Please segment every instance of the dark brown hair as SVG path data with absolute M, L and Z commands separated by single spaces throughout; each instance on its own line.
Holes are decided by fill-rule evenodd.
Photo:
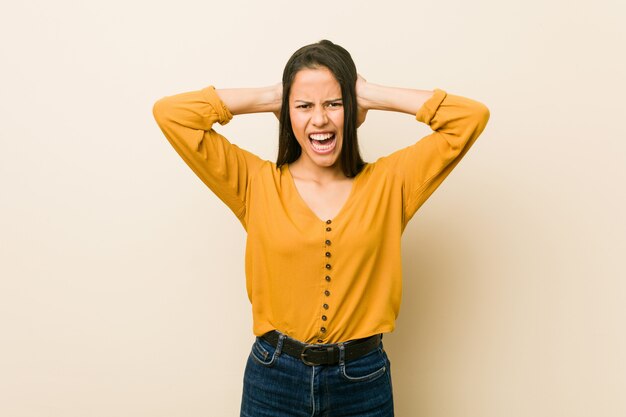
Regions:
M 344 112 L 343 143 L 340 158 L 341 164 L 344 174 L 348 177 L 354 177 L 361 171 L 365 164 L 361 157 L 358 144 L 357 131 L 357 110 L 356 90 L 357 72 L 356 67 L 348 51 L 342 47 L 327 40 L 322 40 L 317 43 L 305 46 L 297 50 L 289 59 L 284 69 L 282 78 L 283 90 L 281 113 L 279 120 L 279 148 L 276 166 L 280 168 L 284 163 L 292 163 L 300 157 L 302 150 L 293 132 L 289 110 L 289 99 L 291 87 L 297 73 L 301 70 L 307 68 L 314 69 L 322 67 L 328 68 L 340 85 L 341 89 Z

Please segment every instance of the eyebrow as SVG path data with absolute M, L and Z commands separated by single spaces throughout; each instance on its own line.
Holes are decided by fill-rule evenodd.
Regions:
M 342 98 L 335 98 L 337 99 L 326 100 L 324 103 L 336 102 L 337 101 L 342 101 Z M 307 101 L 297 99 L 299 100 L 295 100 L 295 102 L 303 102 L 301 103 L 311 104 L 312 102 Z

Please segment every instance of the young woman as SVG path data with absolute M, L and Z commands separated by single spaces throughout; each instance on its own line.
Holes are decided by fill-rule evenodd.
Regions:
M 390 364 L 382 344 L 382 334 L 393 331 L 401 300 L 401 235 L 410 219 L 459 162 L 484 129 L 490 114 L 484 104 L 436 89 L 432 91 L 388 87 L 369 83 L 359 76 L 350 54 L 343 48 L 326 40 L 296 50 L 285 66 L 282 83 L 270 87 L 247 89 L 204 89 L 163 98 L 154 105 L 154 115 L 160 128 L 177 152 L 211 190 L 233 211 L 247 232 L 245 265 L 248 296 L 252 304 L 255 340 L 245 368 L 241 416 L 393 416 Z M 414 115 L 418 121 L 428 124 L 435 131 L 412 145 L 367 164 L 360 156 L 356 129 L 364 120 L 368 110 L 396 111 Z M 280 121 L 277 163 L 262 159 L 232 143 L 212 129 L 215 122 L 226 124 L 235 115 L 268 111 L 277 115 Z M 380 140 L 394 141 L 393 125 Z

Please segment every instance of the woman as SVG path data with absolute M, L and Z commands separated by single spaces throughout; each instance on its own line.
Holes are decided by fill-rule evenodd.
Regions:
M 163 98 L 154 105 L 154 115 L 165 136 L 188 165 L 236 215 L 248 233 L 245 264 L 248 295 L 252 304 L 255 340 L 245 370 L 241 416 L 393 416 L 390 364 L 382 345 L 382 334 L 393 331 L 401 300 L 401 235 L 409 220 L 457 164 L 484 129 L 490 114 L 483 104 L 439 90 L 430 91 L 387 87 L 366 82 L 358 73 L 348 51 L 326 40 L 296 50 L 286 65 L 281 84 L 264 88 L 242 89 L 204 89 Z M 364 120 L 368 110 L 396 111 L 414 115 L 417 120 L 428 124 L 435 131 L 412 145 L 370 163 L 363 162 L 359 152 L 356 129 Z M 212 129 L 214 123 L 226 124 L 235 114 L 273 112 L 280 118 L 278 162 L 266 161 L 236 146 Z M 393 128 L 380 140 L 393 140 Z

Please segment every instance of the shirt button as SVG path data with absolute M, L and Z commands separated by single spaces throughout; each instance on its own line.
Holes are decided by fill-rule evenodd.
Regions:
M 326 227 L 326 231 L 330 232 L 332 230 L 331 227 Z
M 330 296 L 330 291 L 327 290 L 323 293 L 327 296 Z
M 331 253 L 330 252 L 326 252 L 325 256 L 326 254 L 326 257 L 330 257 L 331 255 Z
M 331 281 L 331 277 L 330 276 L 326 276 L 325 279 L 328 283 L 329 282 Z
M 323 315 L 322 318 L 323 321 L 327 321 L 327 316 Z
M 329 310 L 329 305 L 327 304 L 323 304 L 323 308 L 327 310 L 328 308 Z
M 326 264 L 325 268 L 326 266 L 326 269 L 331 269 L 331 265 L 330 264 Z
M 326 224 L 331 224 L 332 223 L 332 219 L 331 221 L 330 219 L 326 221 Z
M 320 329 L 322 333 L 325 333 L 326 332 L 326 328 L 325 327 L 321 327 L 321 329 Z
M 330 240 L 326 240 L 325 243 L 327 245 L 331 245 L 331 241 Z

